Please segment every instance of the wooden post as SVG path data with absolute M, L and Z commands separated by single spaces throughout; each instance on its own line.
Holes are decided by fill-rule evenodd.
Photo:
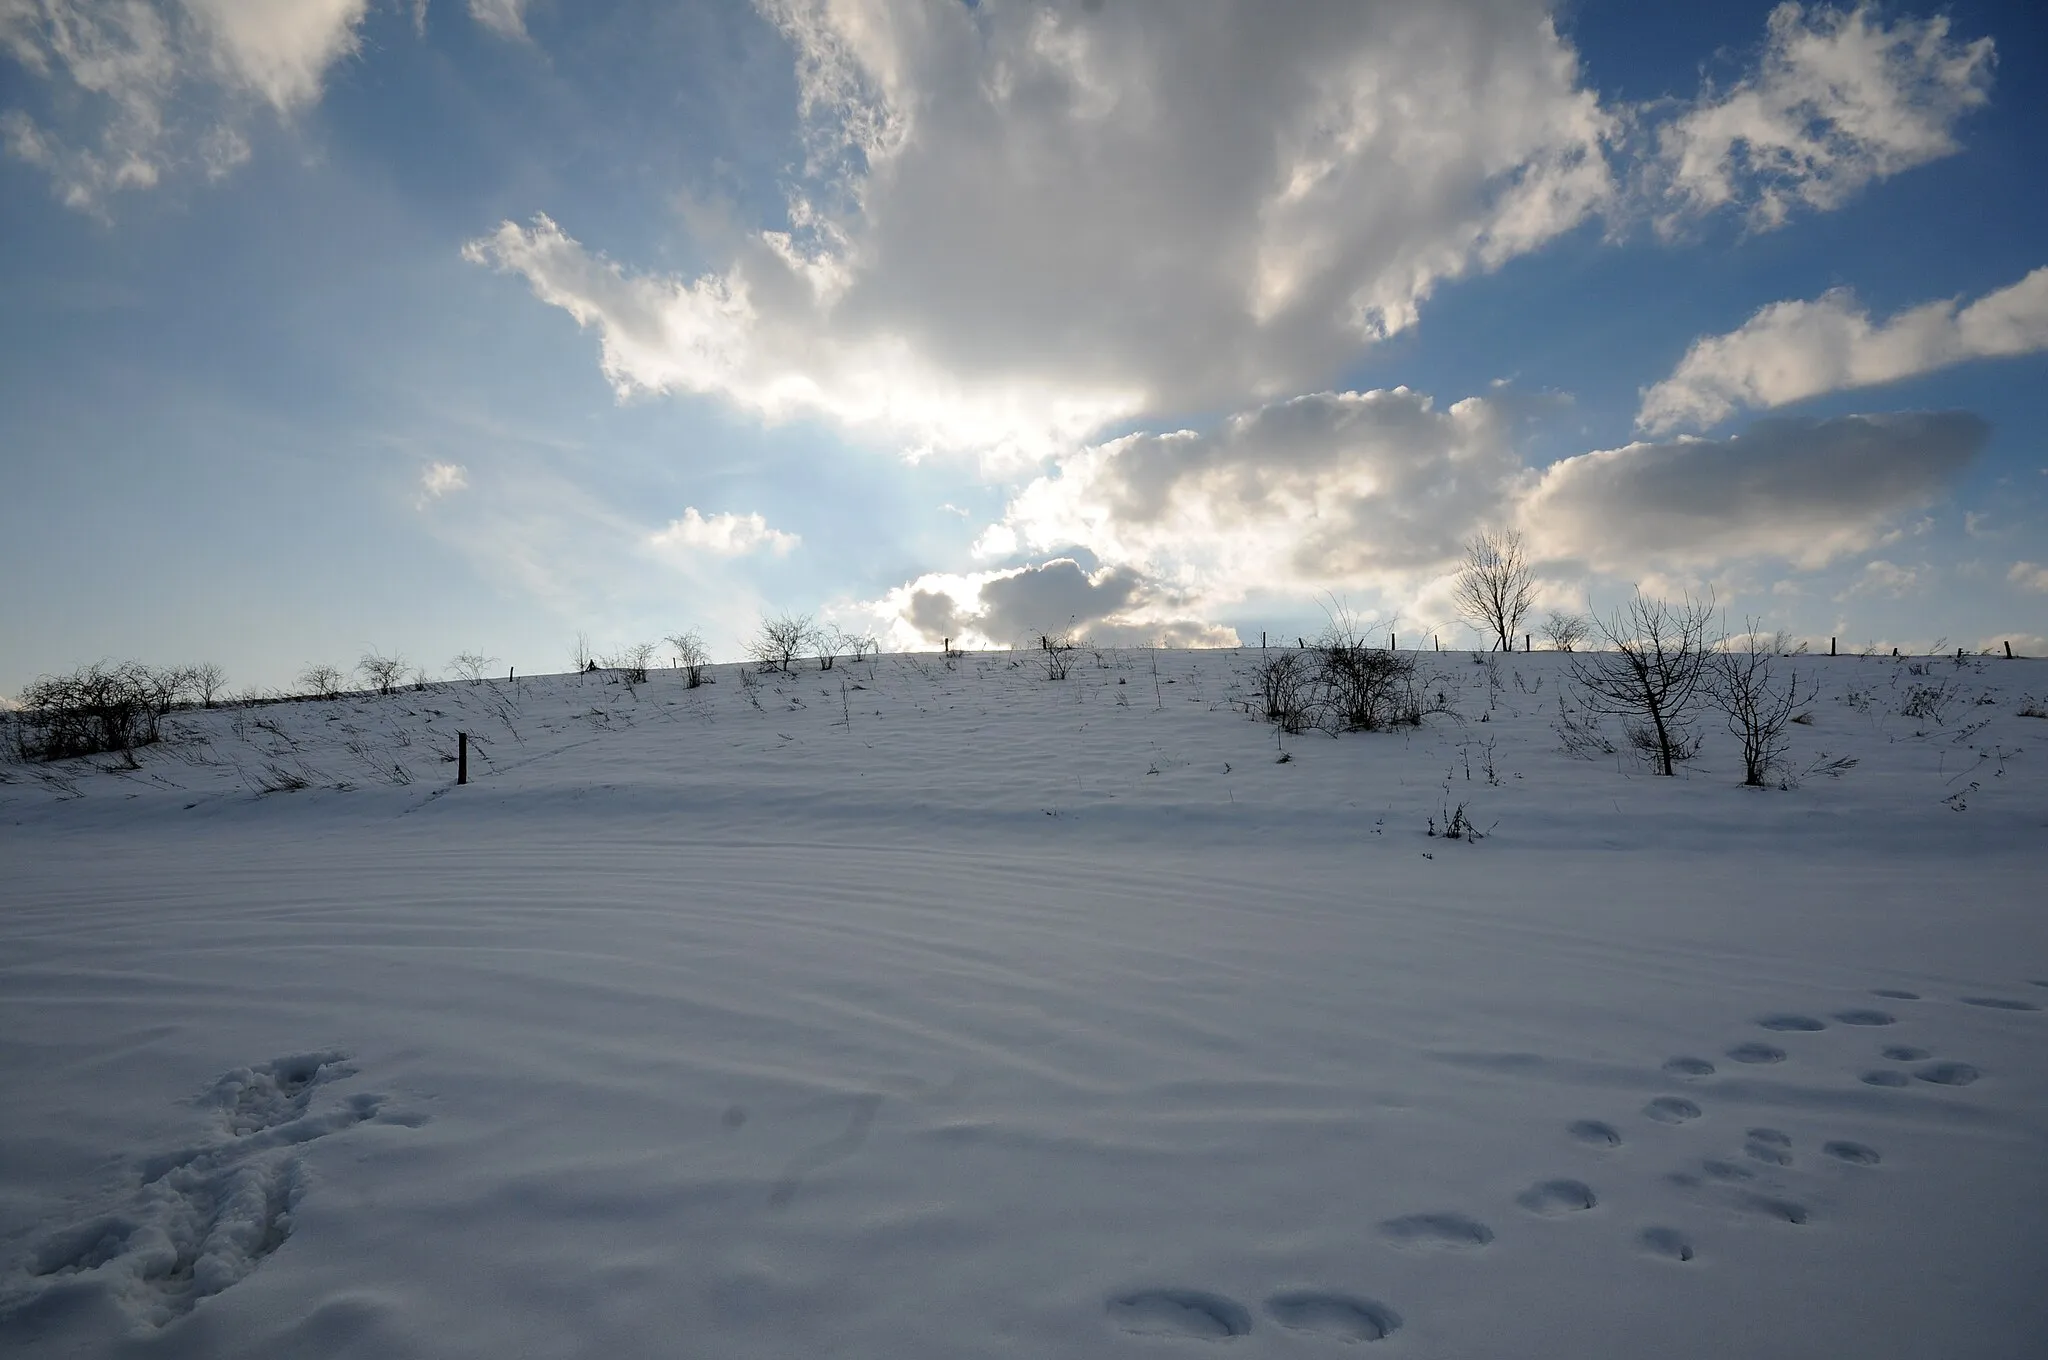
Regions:
M 1397 643 L 1397 634 L 1390 632 L 1390 642 L 1389 651 L 1392 652 L 1398 650 Z
M 1262 629 L 1261 638 L 1261 651 L 1265 650 L 1267 647 L 1267 633 Z
M 1533 651 L 1532 639 L 1534 635 L 1525 633 L 1525 655 Z
M 2004 650 L 2006 659 L 2012 659 L 2013 655 L 2010 640 L 2004 641 Z
M 458 785 L 465 785 L 468 781 L 468 745 L 469 741 L 467 732 L 458 732 Z
M 1837 655 L 1836 646 L 1836 638 L 1831 637 L 1830 642 L 1830 657 Z

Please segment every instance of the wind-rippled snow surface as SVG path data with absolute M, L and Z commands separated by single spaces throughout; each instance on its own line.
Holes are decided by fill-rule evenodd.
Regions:
M 0 771 L 0 1349 L 18 1357 L 954 1357 L 1382 1354 L 1422 1357 L 2014 1357 L 2041 1353 L 2048 1280 L 2048 728 L 2044 663 L 1798 659 L 1820 694 L 1792 741 L 1793 789 L 1743 790 L 1733 740 L 1716 731 L 1680 778 L 1654 779 L 1626 753 L 1573 759 L 1558 737 L 1562 657 L 1421 655 L 1429 716 L 1413 730 L 1285 737 L 1257 718 L 1252 651 L 1082 654 L 1058 683 L 1023 656 L 893 657 L 776 677 L 719 667 L 704 688 L 571 676 L 179 715 L 133 771 L 111 757 Z M 455 733 L 472 733 L 472 784 L 453 788 Z M 1481 841 L 1431 837 L 1461 802 Z

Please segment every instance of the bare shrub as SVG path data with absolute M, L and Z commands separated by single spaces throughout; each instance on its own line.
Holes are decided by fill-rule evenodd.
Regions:
M 708 662 L 708 652 L 700 634 L 694 628 L 677 634 L 670 635 L 664 640 L 670 645 L 678 669 L 684 673 L 687 688 L 698 688 L 703 683 L 703 672 Z
M 1901 716 L 1917 720 L 1934 722 L 1937 726 L 1944 725 L 1947 712 L 1959 697 L 1959 690 L 1945 681 L 1938 681 L 1930 685 L 1918 685 L 1910 688 L 1901 708 Z
M 1599 726 L 1597 715 L 1580 715 L 1572 712 L 1561 691 L 1558 695 L 1558 719 L 1552 729 L 1559 737 L 1562 749 L 1573 758 L 1590 760 L 1600 756 L 1615 754 L 1616 748 Z
M 1039 646 L 1049 680 L 1058 681 L 1066 679 L 1077 644 L 1070 631 L 1053 632 L 1039 635 Z
M 618 671 L 621 680 L 628 685 L 647 683 L 648 671 L 657 652 L 656 644 L 649 642 L 642 642 L 628 645 L 615 654 L 602 659 L 602 665 L 607 669 Z
M 1817 695 L 1817 684 L 1810 682 L 1802 687 L 1797 670 L 1773 664 L 1784 656 L 1779 648 L 1782 637 L 1766 638 L 1752 625 L 1733 647 L 1712 654 L 1703 683 L 1707 700 L 1725 715 L 1729 729 L 1742 743 L 1746 786 L 1764 787 L 1772 771 L 1781 769 L 1787 749 L 1786 728 Z
M 852 661 L 858 662 L 879 651 L 879 642 L 873 634 L 861 630 L 839 629 L 837 633 L 839 649 Z
M 1264 657 L 1256 671 L 1264 717 L 1289 734 L 1298 734 L 1317 724 L 1322 704 L 1316 670 L 1306 652 L 1283 650 Z
M 748 655 L 764 669 L 788 672 L 793 662 L 811 648 L 816 628 L 812 615 L 783 614 L 763 619 L 755 636 L 747 644 Z
M 473 652 L 467 652 L 456 655 L 449 664 L 449 670 L 458 678 L 466 681 L 472 685 L 480 684 L 483 679 L 486 668 L 493 666 L 497 658 Z
M 1490 530 L 1480 533 L 1465 545 L 1464 563 L 1455 582 L 1453 599 L 1460 613 L 1482 631 L 1492 633 L 1497 650 L 1513 651 L 1513 639 L 1534 601 L 1535 585 L 1519 532 Z
M 360 659 L 356 670 L 381 695 L 390 695 L 403 681 L 407 668 L 407 662 L 400 656 L 384 656 L 373 650 L 365 653 Z
M 340 695 L 345 677 L 339 667 L 324 663 L 317 663 L 304 668 L 298 678 L 307 696 L 330 700 Z
M 1667 777 L 1675 774 L 1674 764 L 1697 753 L 1698 741 L 1691 728 L 1710 651 L 1713 600 L 1671 602 L 1646 598 L 1639 592 L 1607 621 L 1596 621 L 1596 629 L 1612 651 L 1573 654 L 1569 673 L 1580 688 L 1586 709 L 1623 718 L 1625 736 Z
M 1591 634 L 1592 622 L 1586 615 L 1569 611 L 1558 611 L 1550 614 L 1540 630 L 1554 651 L 1570 653 Z
M 1350 730 L 1375 731 L 1403 721 L 1420 723 L 1420 706 L 1414 698 L 1412 683 L 1415 666 L 1413 657 L 1366 645 L 1353 636 L 1327 635 L 1318 645 L 1316 655 L 1330 718 L 1339 725 Z
M 159 740 L 159 674 L 142 664 L 97 662 L 66 675 L 41 677 L 22 692 L 13 724 L 17 754 L 24 760 L 49 761 L 105 752 L 126 752 Z
M 585 673 L 597 669 L 597 662 L 592 653 L 587 634 L 579 632 L 576 637 L 572 654 L 572 666 L 577 673 Z

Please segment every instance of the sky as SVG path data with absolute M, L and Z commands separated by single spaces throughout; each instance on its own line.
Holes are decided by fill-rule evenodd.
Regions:
M 1538 611 L 1610 611 L 1630 593 L 1711 595 L 1724 616 L 1827 646 L 2048 650 L 2048 12 L 2033 4 L 1830 5 L 1160 0 L 702 0 L 0 0 L 0 694 L 97 658 L 222 663 L 235 687 L 291 688 L 305 666 L 397 654 L 437 677 L 464 651 L 531 674 L 691 628 L 732 660 L 765 614 L 805 613 L 893 648 L 1005 645 L 1060 629 L 1103 644 L 1225 645 L 1316 634 L 1339 614 L 1413 644 L 1484 645 L 1451 603 L 1461 547 L 1480 531 L 1519 531 L 1539 577 Z

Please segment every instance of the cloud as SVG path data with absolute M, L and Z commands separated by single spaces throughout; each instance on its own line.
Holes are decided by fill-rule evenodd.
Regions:
M 2038 593 L 2048 593 L 2048 566 L 2026 561 L 2016 561 L 2007 574 L 2007 581 L 2023 590 Z
M 1986 443 L 1990 427 L 1977 416 L 1962 412 L 1856 415 L 1827 420 L 1773 419 L 1757 423 L 1746 433 L 1721 439 L 1682 438 L 1668 443 L 1642 443 L 1568 458 L 1550 466 L 1519 506 L 1519 516 L 1543 555 L 1584 561 L 1600 569 L 1628 573 L 1647 565 L 1692 566 L 1758 556 L 1781 558 L 1807 570 L 1876 544 L 1898 516 L 1936 502 Z
M 473 20 L 502 37 L 510 40 L 525 41 L 529 37 L 524 21 L 524 11 L 530 0 L 468 0 L 468 10 Z
M 1765 306 L 1734 332 L 1696 339 L 1670 377 L 1645 390 L 1637 425 L 1654 434 L 1685 426 L 1708 426 L 1745 407 L 1775 407 L 1817 395 L 1900 380 L 1976 358 L 2018 355 L 2048 349 L 2048 268 L 2040 268 L 2014 284 L 1961 307 L 1955 298 L 1931 302 L 1875 323 L 1846 289 L 1833 290 L 1814 301 L 1785 301 Z
M 704 516 L 694 507 L 687 507 L 683 515 L 650 537 L 650 542 L 658 549 L 734 557 L 764 550 L 776 556 L 785 556 L 802 541 L 798 535 L 769 527 L 764 517 L 758 513 L 743 515 L 727 512 Z
M 599 333 L 604 370 L 620 392 L 712 393 L 772 420 L 812 415 L 908 446 L 1040 457 L 1147 411 L 1205 409 L 1313 389 L 1372 341 L 1409 328 L 1436 287 L 1532 251 L 1593 216 L 1614 194 L 1604 143 L 1616 127 L 1537 0 L 1419 6 L 1217 4 L 1193 20 L 1179 7 L 761 0 L 794 56 L 807 155 L 784 222 L 746 238 L 722 267 L 690 278 L 635 272 L 608 261 L 543 216 L 470 242 L 468 258 L 524 276 L 537 296 Z
M 450 462 L 435 462 L 425 468 L 421 475 L 422 505 L 427 500 L 440 498 L 451 493 L 466 489 L 469 485 L 467 469 L 463 465 Z
M 1843 600 L 1862 595 L 1901 598 L 1924 591 L 1929 574 L 1926 568 L 1905 567 L 1880 559 L 1867 563 L 1858 577 L 1837 599 Z
M 1958 151 L 1954 128 L 1965 114 L 1987 102 L 1995 46 L 1989 37 L 1963 43 L 1951 38 L 1946 16 L 1885 22 L 1870 4 L 1849 11 L 1784 3 L 1771 12 L 1759 68 L 1723 92 L 1706 91 L 1688 110 L 1657 128 L 1654 175 L 1676 202 L 1666 222 L 1727 207 L 1743 207 L 1753 228 L 1782 226 L 1797 205 L 1819 210 L 1835 209 L 1867 184 Z
M 969 574 L 929 573 L 866 607 L 889 624 L 896 639 L 906 645 L 930 645 L 949 639 L 956 645 L 987 646 L 1035 645 L 1040 635 L 1068 633 L 1099 645 L 1229 646 L 1237 643 L 1235 631 L 1186 616 L 1183 599 L 1129 567 L 1108 567 L 1090 573 L 1072 558 L 1057 558 L 1033 565 Z
M 254 0 L 0 0 L 0 50 L 47 86 L 57 124 L 46 124 L 18 106 L 0 114 L 0 134 L 10 155 L 48 171 L 61 201 L 80 211 L 101 214 L 110 195 L 155 186 L 169 173 L 192 168 L 218 179 L 248 158 L 247 127 L 260 108 L 284 118 L 317 100 L 328 67 L 355 51 L 368 0 L 297 0 L 287 5 Z
M 1019 491 L 991 535 L 994 545 L 1049 550 L 1075 546 L 1192 591 L 1212 605 L 1257 589 L 1313 590 L 1434 575 L 1475 525 L 1504 512 L 1523 473 L 1500 401 L 1471 397 L 1440 411 L 1427 395 L 1400 388 L 1367 392 L 1321 393 L 1272 403 L 1231 416 L 1212 433 L 1139 434 L 1087 448 Z

